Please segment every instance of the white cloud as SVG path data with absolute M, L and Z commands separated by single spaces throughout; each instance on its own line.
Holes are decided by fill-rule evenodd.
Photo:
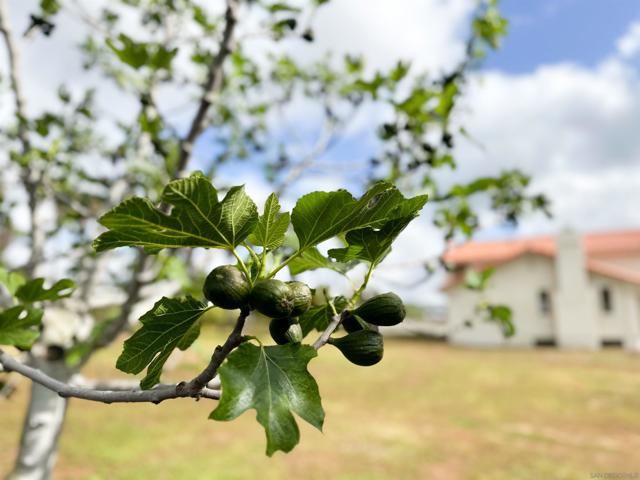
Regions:
M 636 21 L 631 24 L 625 34 L 617 41 L 617 48 L 620 55 L 625 58 L 631 58 L 640 53 L 640 21 Z
M 535 225 L 542 229 L 569 224 L 587 229 L 594 228 L 640 226 L 640 215 L 627 207 L 633 198 L 629 195 L 637 183 L 632 172 L 638 171 L 640 156 L 640 139 L 636 134 L 640 119 L 640 80 L 636 72 L 618 60 L 610 59 L 591 69 L 571 64 L 545 65 L 528 74 L 514 75 L 490 71 L 474 79 L 465 102 L 466 113 L 460 118 L 472 136 L 483 145 L 482 149 L 467 143 L 459 146 L 458 153 L 460 168 L 450 178 L 459 181 L 494 173 L 502 169 L 519 168 L 531 174 L 534 180 L 533 189 L 539 189 L 548 194 L 555 206 L 556 221 L 550 224 L 534 219 L 526 228 L 531 231 Z
M 329 3 L 327 7 L 320 10 L 316 23 L 317 43 L 308 49 L 316 51 L 331 50 L 341 53 L 361 53 L 365 55 L 369 66 L 376 68 L 391 67 L 398 58 L 411 60 L 418 69 L 438 70 L 453 66 L 464 55 L 464 44 L 462 40 L 467 26 L 466 21 L 476 3 L 470 0 L 404 0 L 391 3 L 387 0 L 337 0 Z

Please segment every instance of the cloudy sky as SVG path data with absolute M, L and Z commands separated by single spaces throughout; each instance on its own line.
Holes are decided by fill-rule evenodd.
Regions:
M 497 172 L 504 168 L 517 167 L 533 175 L 532 189 L 546 193 L 552 201 L 554 218 L 549 220 L 540 214 L 524 219 L 517 229 L 506 228 L 486 214 L 488 227 L 477 236 L 482 239 L 518 236 L 552 232 L 567 226 L 584 231 L 640 227 L 640 211 L 634 201 L 640 186 L 640 3 L 635 0 L 503 0 L 503 9 L 510 22 L 509 34 L 499 52 L 491 54 L 482 70 L 475 74 L 465 99 L 461 121 L 482 147 L 469 143 L 459 145 L 457 155 L 460 167 L 456 174 L 461 180 Z M 320 20 L 319 41 L 360 49 L 381 66 L 398 57 L 410 58 L 417 65 L 432 69 L 449 66 L 461 55 L 463 38 L 471 3 L 464 1 L 403 1 L 404 8 L 388 9 L 386 1 L 334 2 Z M 416 280 L 421 273 L 404 267 L 409 263 L 405 252 L 421 252 L 425 257 L 442 249 L 442 241 L 426 218 L 404 232 L 397 249 L 387 260 L 378 278 L 380 288 L 406 277 Z M 436 299 L 432 284 L 412 289 L 415 299 Z M 337 24 L 328 19 L 342 18 Z
M 491 54 L 482 70 L 474 74 L 463 104 L 460 120 L 479 144 L 459 144 L 457 154 L 461 168 L 456 172 L 461 180 L 498 172 L 503 168 L 518 167 L 533 175 L 533 190 L 545 192 L 552 199 L 553 220 L 538 216 L 525 219 L 517 230 L 502 227 L 487 213 L 488 226 L 478 238 L 530 235 L 569 226 L 583 230 L 640 228 L 640 209 L 635 207 L 635 193 L 640 190 L 640 1 L 634 0 L 502 0 L 503 9 L 511 24 L 501 51 Z M 400 58 L 411 60 L 415 68 L 435 71 L 452 66 L 460 58 L 473 0 L 334 0 L 318 14 L 314 50 L 291 47 L 295 55 L 320 55 L 322 51 L 362 52 L 372 68 L 388 66 Z M 35 110 L 47 104 L 46 85 L 64 80 L 86 84 L 99 80 L 83 77 L 73 45 L 83 35 L 78 21 L 66 20 L 58 26 L 55 40 L 21 39 L 25 51 L 23 63 L 30 108 Z M 416 259 L 407 257 L 406 252 L 416 252 L 419 261 L 437 254 L 444 244 L 426 216 L 402 234 L 399 246 L 376 277 L 376 286 L 381 289 L 421 279 L 420 269 L 410 268 Z M 343 144 L 326 154 L 334 161 L 368 157 L 373 140 L 371 119 L 376 113 L 366 112 L 355 120 Z M 17 32 L 22 30 L 33 1 L 9 0 Z M 320 175 L 306 180 L 301 188 L 330 188 L 340 186 L 340 179 Z M 414 300 L 438 299 L 434 284 L 412 288 L 409 294 Z M 266 196 L 268 188 L 257 175 L 246 175 L 247 188 L 260 198 Z M 115 111 L 120 109 L 118 98 L 108 98 L 105 105 Z M 237 169 L 230 169 L 222 174 L 237 178 Z M 310 117 L 302 108 L 294 120 Z M 0 116 L 8 104 L 0 105 Z

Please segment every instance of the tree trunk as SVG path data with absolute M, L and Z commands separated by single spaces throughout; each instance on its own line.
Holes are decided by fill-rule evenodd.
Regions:
M 65 417 L 68 401 L 55 393 L 40 385 L 32 383 L 31 396 L 27 413 L 25 418 L 19 450 L 12 473 L 8 476 L 8 480 L 46 480 L 50 478 L 57 457 L 58 443 Z M 72 370 L 67 367 L 64 360 L 50 360 L 32 357 L 31 364 L 51 376 L 61 381 L 67 382 L 73 374 Z

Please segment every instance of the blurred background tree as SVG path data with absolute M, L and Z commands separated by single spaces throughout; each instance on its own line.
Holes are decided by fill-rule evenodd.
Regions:
M 89 244 L 99 230 L 96 218 L 125 197 L 136 195 L 157 199 L 166 182 L 200 168 L 220 186 L 219 171 L 234 168 L 240 181 L 248 172 L 257 173 L 282 195 L 295 190 L 310 171 L 339 172 L 341 182 L 361 190 L 378 179 L 389 179 L 408 192 L 428 193 L 435 207 L 432 220 L 445 238 L 470 237 L 480 224 L 471 197 L 481 197 L 508 222 L 515 222 L 524 212 L 548 208 L 545 197 L 528 192 L 529 176 L 514 169 L 458 185 L 443 180 L 439 173 L 455 169 L 454 144 L 467 135 L 453 118 L 469 72 L 476 68 L 490 49 L 497 48 L 508 27 L 494 0 L 479 1 L 469 20 L 468 39 L 463 57 L 451 70 L 437 72 L 420 71 L 401 58 L 389 70 L 372 70 L 361 55 L 314 55 L 316 14 L 330 1 L 223 0 L 212 2 L 189 0 L 121 0 L 109 2 L 83 2 L 79 0 L 42 0 L 34 6 L 26 32 L 13 31 L 9 13 L 13 1 L 0 0 L 0 26 L 8 63 L 1 76 L 1 103 L 13 105 L 11 115 L 1 117 L 0 245 L 2 268 L 20 271 L 28 277 L 72 277 L 81 288 L 59 308 L 46 313 L 42 338 L 25 360 L 64 382 L 76 377 L 94 352 L 110 344 L 138 318 L 134 313 L 147 304 L 145 285 L 165 279 L 167 289 L 193 290 L 212 265 L 186 251 L 149 257 L 141 251 L 113 252 L 96 257 Z M 41 110 L 25 95 L 17 38 L 54 38 L 63 15 L 83 23 L 87 35 L 78 49 L 91 87 L 80 90 L 64 84 L 46 86 L 57 93 L 56 107 Z M 66 400 L 34 384 L 14 473 L 15 478 L 49 478 L 67 406 Z M 338 144 L 359 114 L 372 111 L 382 120 L 374 127 L 379 140 L 371 156 L 340 164 L 327 153 Z M 318 112 L 314 120 L 314 134 L 299 138 L 285 119 L 302 110 Z M 8 252 L 28 251 L 24 261 Z M 104 109 L 112 102 L 118 111 Z M 156 286 L 151 298 L 159 297 Z

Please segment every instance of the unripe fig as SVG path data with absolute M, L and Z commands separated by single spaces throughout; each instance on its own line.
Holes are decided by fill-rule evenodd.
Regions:
M 287 317 L 291 315 L 294 307 L 294 299 L 290 287 L 285 283 L 279 280 L 273 279 L 266 279 L 260 281 L 255 284 L 249 298 L 252 307 L 264 315 L 269 317 L 276 318 Z
M 293 300 L 293 309 L 291 313 L 292 316 L 296 316 L 300 315 L 308 310 L 311 304 L 313 295 L 310 288 L 305 283 L 297 281 L 290 281 L 286 283 L 289 286 Z
M 303 333 L 300 325 L 297 320 L 289 317 L 282 318 L 277 318 L 270 320 L 269 329 L 271 336 L 276 343 L 280 345 L 291 343 L 300 343 L 303 339 Z
M 341 324 L 348 333 L 350 333 L 367 328 L 366 324 L 362 318 L 352 314 L 348 314 L 343 320 Z
M 215 305 L 224 309 L 235 309 L 246 305 L 251 291 L 251 286 L 244 273 L 238 267 L 231 265 L 223 265 L 213 269 L 206 278 L 204 283 L 203 290 L 204 296 Z
M 339 338 L 330 338 L 329 343 L 337 347 L 348 360 L 357 365 L 364 366 L 370 366 L 379 362 L 383 357 L 384 348 L 382 334 L 371 330 L 363 329 L 354 332 Z
M 406 315 L 406 311 L 403 303 L 399 296 L 392 292 L 388 292 L 370 298 L 352 312 L 354 315 L 358 315 L 365 321 L 371 324 L 381 326 L 391 326 L 396 325 L 403 321 Z

